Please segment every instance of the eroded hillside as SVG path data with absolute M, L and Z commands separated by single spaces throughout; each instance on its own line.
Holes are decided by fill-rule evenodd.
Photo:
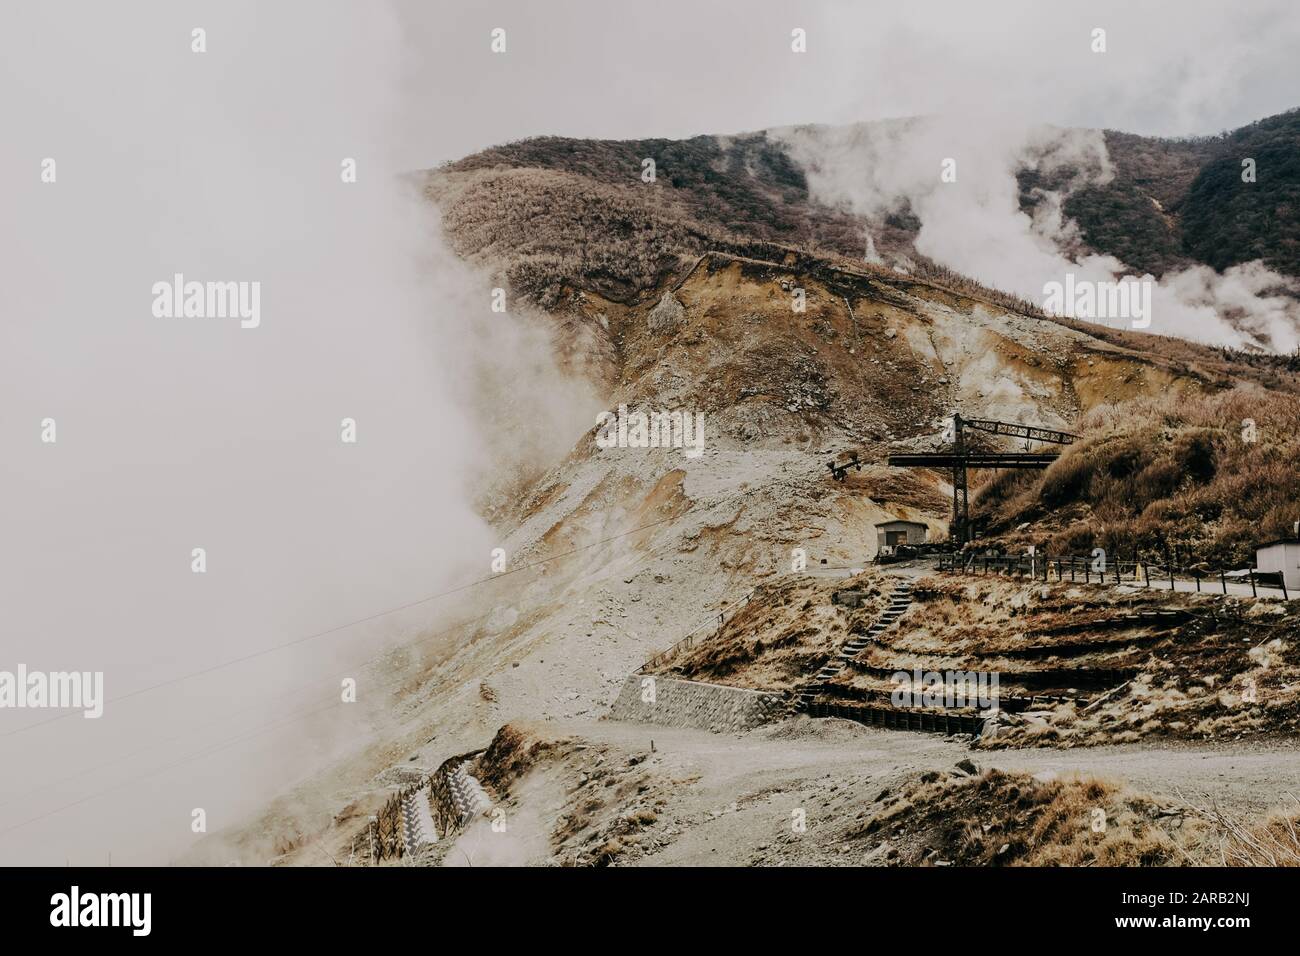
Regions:
M 319 782 L 306 783 L 242 840 L 290 861 L 321 832 L 344 832 L 332 822 L 373 811 L 392 779 L 384 768 L 434 766 L 447 755 L 479 748 L 506 721 L 592 719 L 602 715 L 627 676 L 645 660 L 689 634 L 709 634 L 750 592 L 791 575 L 797 558 L 812 569 L 860 566 L 876 552 L 875 522 L 901 517 L 923 521 L 934 539 L 945 535 L 950 490 L 940 474 L 891 470 L 881 463 L 890 446 L 931 447 L 950 412 L 1069 427 L 1106 400 L 1174 392 L 1196 395 L 1217 390 L 1210 349 L 1172 356 L 1094 337 L 1081 329 L 1009 311 L 986 298 L 884 272 L 848 270 L 792 252 L 781 263 L 708 253 L 629 303 L 587 289 L 566 288 L 552 309 L 558 327 L 580 329 L 605 356 L 606 408 L 702 412 L 705 424 L 701 455 L 684 448 L 597 447 L 595 422 L 566 457 L 516 497 L 493 503 L 508 571 L 465 594 L 461 608 L 373 675 L 395 695 L 382 745 L 357 752 Z M 825 464 L 845 452 L 859 452 L 866 466 L 834 482 Z M 824 650 L 792 655 L 793 671 Z

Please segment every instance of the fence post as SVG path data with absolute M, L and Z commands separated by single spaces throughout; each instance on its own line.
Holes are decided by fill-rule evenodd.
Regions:
M 1224 595 L 1228 593 L 1226 585 L 1226 573 L 1222 568 L 1220 572 L 1222 586 Z
M 1143 569 L 1143 574 L 1145 582 L 1145 586 L 1148 588 L 1150 587 L 1149 574 L 1149 565 L 1144 563 L 1142 567 Z
M 1285 581 L 1285 567 L 1283 570 L 1279 571 L 1279 577 L 1282 590 L 1283 591 L 1284 601 L 1289 601 L 1289 597 L 1287 591 Z
M 1172 591 L 1176 590 L 1175 584 L 1174 571 L 1174 567 L 1172 563 L 1169 566 L 1169 571 L 1171 590 Z
M 1252 589 L 1252 596 L 1257 598 L 1258 596 L 1254 576 L 1253 577 L 1254 569 L 1252 568 L 1248 570 L 1249 576 Z

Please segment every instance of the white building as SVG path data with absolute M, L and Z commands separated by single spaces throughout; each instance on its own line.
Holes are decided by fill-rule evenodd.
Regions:
M 1258 546 L 1256 554 L 1257 571 L 1263 572 L 1280 573 L 1288 591 L 1300 592 L 1300 539 L 1281 539 Z

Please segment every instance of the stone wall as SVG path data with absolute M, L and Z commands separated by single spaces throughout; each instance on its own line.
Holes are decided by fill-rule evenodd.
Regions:
M 609 714 L 611 719 L 709 730 L 716 733 L 742 732 L 779 719 L 784 715 L 786 700 L 779 694 L 637 673 L 627 679 Z M 653 681 L 653 703 L 643 700 L 650 693 L 643 681 Z

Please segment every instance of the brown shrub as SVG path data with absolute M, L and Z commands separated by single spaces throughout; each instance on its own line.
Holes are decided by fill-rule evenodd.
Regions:
M 1083 440 L 1068 448 L 1045 472 L 998 479 L 985 485 L 971 510 L 995 534 L 1048 515 L 1049 551 L 1072 553 L 1101 545 L 1111 553 L 1190 563 L 1203 559 L 1216 565 L 1244 565 L 1252 559 L 1255 543 L 1287 535 L 1300 514 L 1300 399 L 1246 386 L 1201 396 L 1173 395 L 1095 408 L 1080 420 Z

